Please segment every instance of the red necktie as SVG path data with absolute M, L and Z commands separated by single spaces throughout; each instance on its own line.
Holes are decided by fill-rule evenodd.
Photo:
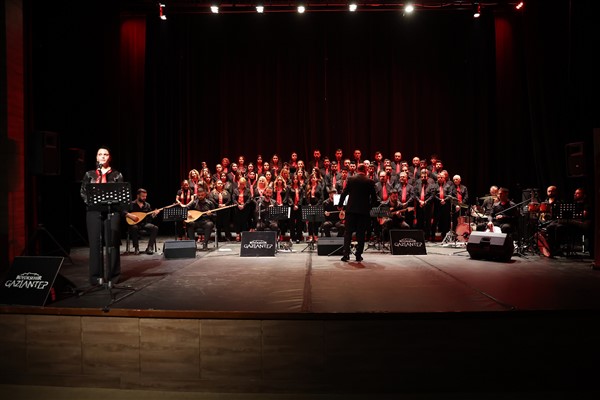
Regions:
M 343 183 L 342 188 L 345 189 L 346 185 L 347 179 L 343 181 Z
M 336 184 L 336 175 L 338 174 L 334 173 L 333 174 L 332 183 L 332 187 L 335 188 Z
M 223 205 L 223 197 L 221 192 L 219 192 L 218 195 L 218 203 L 220 206 Z
M 398 162 L 396 165 L 396 173 L 399 174 L 400 172 L 400 168 L 401 166 Z
M 279 205 L 283 204 L 282 203 L 281 191 L 279 189 L 277 192 L 277 204 Z
M 423 183 L 422 186 L 420 198 L 421 201 L 425 201 L 425 186 Z
M 403 185 L 402 192 L 402 197 L 401 201 L 402 203 L 406 203 L 406 185 Z
M 443 186 L 440 185 L 439 190 L 439 195 L 441 200 L 445 199 L 444 198 L 444 191 Z
M 457 195 L 458 201 L 462 203 L 462 195 L 460 187 L 457 187 Z
M 383 201 L 386 201 L 388 196 L 387 194 L 386 185 L 387 184 L 383 184 L 383 192 L 382 197 Z

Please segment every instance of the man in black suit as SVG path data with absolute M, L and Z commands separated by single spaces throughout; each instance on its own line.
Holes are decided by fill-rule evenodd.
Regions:
M 357 261 L 363 261 L 362 255 L 364 248 L 366 232 L 369 227 L 371 221 L 370 216 L 370 211 L 372 207 L 378 204 L 374 181 L 366 177 L 366 166 L 362 163 L 357 166 L 356 175 L 348 179 L 345 189 L 341 193 L 340 199 L 338 204 L 342 205 L 348 196 L 348 201 L 345 207 L 345 228 L 343 252 L 343 257 L 340 259 L 345 262 L 349 261 L 350 247 L 353 232 L 356 232 L 357 244 L 355 256 Z

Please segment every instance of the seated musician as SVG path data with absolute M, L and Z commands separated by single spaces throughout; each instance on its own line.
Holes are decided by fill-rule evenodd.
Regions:
M 552 218 L 553 213 L 553 209 L 557 208 L 560 201 L 558 198 L 558 190 L 556 186 L 552 185 L 547 188 L 547 196 L 545 200 L 540 204 L 540 221 L 545 222 L 549 222 Z
M 262 197 L 255 198 L 256 204 L 254 214 L 255 212 L 256 230 L 261 231 L 268 230 L 278 232 L 278 220 L 272 220 L 269 214 L 269 208 L 276 205 L 276 201 L 272 197 L 273 193 L 273 189 L 271 187 L 267 187 L 264 191 Z
M 336 228 L 338 237 L 343 237 L 345 228 L 344 223 L 340 218 L 340 212 L 334 202 L 334 195 L 338 193 L 336 189 L 331 189 L 329 192 L 329 197 L 323 203 L 325 218 L 325 220 L 322 224 L 322 228 L 324 233 L 326 237 L 331 237 L 331 232 L 332 228 Z
M 219 241 L 225 240 L 226 241 L 233 241 L 231 234 L 231 210 L 223 210 L 216 214 L 216 223 L 217 229 L 216 234 Z M 208 199 L 219 208 L 222 208 L 232 204 L 231 192 L 225 189 L 225 183 L 221 180 L 217 180 L 215 183 L 215 188 L 208 194 Z M 226 237 L 223 239 L 220 234 L 224 231 Z
M 512 234 L 517 232 L 517 226 L 519 215 L 519 211 L 515 203 L 509 200 L 509 189 L 502 187 L 498 191 L 498 201 L 493 205 L 491 213 L 491 221 L 488 223 L 487 230 L 494 232 L 494 226 L 499 227 L 502 233 Z
M 214 214 L 210 211 L 216 209 L 215 204 L 208 199 L 206 191 L 201 187 L 198 191 L 198 195 L 189 208 L 190 210 L 197 211 L 204 213 L 194 221 L 187 223 L 187 231 L 188 239 L 193 240 L 195 239 L 195 234 L 197 230 L 202 230 L 204 239 L 202 243 L 202 249 L 205 250 L 208 248 L 208 242 L 212 231 L 215 226 L 213 220 Z
M 399 197 L 399 193 L 397 189 L 392 189 L 388 200 L 381 203 L 380 207 L 384 209 L 389 209 L 389 215 L 386 217 L 382 217 L 379 222 L 382 227 L 382 236 L 384 241 L 389 240 L 389 231 L 392 229 L 410 229 L 410 225 L 406 221 L 405 214 L 409 209 L 408 207 L 404 207 Z
M 136 199 L 130 203 L 127 217 L 136 223 L 128 227 L 130 237 L 131 237 L 135 255 L 140 254 L 139 247 L 139 230 L 146 230 L 149 234 L 148 246 L 145 251 L 146 254 L 152 255 L 156 243 L 156 239 L 158 232 L 158 226 L 152 224 L 152 219 L 158 214 L 158 210 L 152 211 L 151 205 L 146 201 L 147 197 L 147 191 L 141 187 L 137 191 Z M 139 216 L 131 213 L 143 213 L 148 214 L 145 216 Z
M 583 234 L 589 238 L 590 243 L 593 243 L 592 211 L 587 202 L 586 195 L 583 188 L 577 188 L 574 193 L 572 212 L 565 212 L 565 216 L 558 207 L 554 211 L 556 219 L 552 220 L 546 228 L 547 239 L 550 247 L 550 253 L 552 257 L 562 255 L 561 250 L 561 245 L 568 244 L 571 238 L 580 238 Z M 593 246 L 590 246 L 590 253 L 593 258 Z

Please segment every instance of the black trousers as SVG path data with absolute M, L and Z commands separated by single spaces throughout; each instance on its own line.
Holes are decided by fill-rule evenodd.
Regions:
M 106 278 L 114 283 L 118 281 L 120 274 L 120 215 L 116 213 L 109 214 L 101 211 L 87 211 L 86 218 L 88 237 L 90 247 L 89 254 L 89 281 L 92 285 L 98 283 L 98 278 Z M 108 265 L 105 266 L 105 259 L 103 249 L 103 244 L 105 244 L 107 253 Z M 110 236 L 110 243 L 106 240 Z
M 349 257 L 352 236 L 353 232 L 356 232 L 357 245 L 355 254 L 357 257 L 361 256 L 364 250 L 366 233 L 371 221 L 371 218 L 368 214 L 364 215 L 362 214 L 346 213 L 344 239 L 343 256 Z

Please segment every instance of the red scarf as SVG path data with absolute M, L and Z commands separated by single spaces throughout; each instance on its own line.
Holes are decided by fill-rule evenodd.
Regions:
M 107 183 L 107 175 L 113 171 L 109 168 L 106 174 L 102 174 L 101 170 L 96 170 L 97 180 L 96 178 L 96 183 Z

